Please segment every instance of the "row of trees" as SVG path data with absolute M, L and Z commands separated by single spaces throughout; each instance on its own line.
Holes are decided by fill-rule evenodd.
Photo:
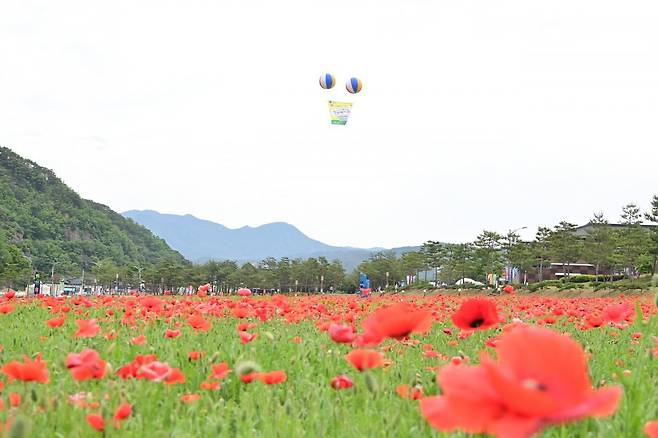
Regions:
M 561 273 L 571 274 L 573 263 L 586 262 L 594 265 L 595 275 L 623 274 L 630 277 L 643 273 L 655 273 L 658 254 L 658 196 L 654 196 L 650 212 L 642 213 L 635 203 L 623 207 L 619 223 L 611 225 L 601 212 L 594 215 L 585 231 L 579 230 L 575 224 L 563 221 L 553 227 L 539 227 L 533 241 L 523 241 L 515 230 L 504 234 L 486 230 L 479 234 L 473 242 L 454 244 L 446 244 L 434 241 L 426 241 L 419 251 L 404 254 L 399 259 L 392 253 L 376 253 L 359 266 L 359 270 L 368 274 L 375 287 L 386 287 L 404 281 L 411 276 L 416 281 L 432 279 L 449 285 L 468 277 L 485 283 L 492 278 L 487 274 L 500 274 L 506 266 L 518 268 L 526 279 L 528 274 L 540 282 L 546 275 L 551 263 L 561 264 Z M 643 221 L 652 222 L 654 227 L 644 227 Z
M 102 260 L 95 265 L 91 272 L 92 282 L 109 288 L 118 287 L 128 287 L 137 288 L 143 282 L 147 289 L 154 291 L 170 290 L 185 286 L 209 283 L 219 291 L 231 291 L 243 286 L 252 288 L 271 289 L 287 292 L 315 292 L 337 290 L 344 287 L 345 271 L 340 261 L 329 261 L 324 257 L 301 259 L 292 259 L 285 257 L 278 259 L 271 257 L 256 263 L 246 263 L 240 266 L 234 261 L 211 261 L 201 264 L 182 263 L 174 258 L 166 259 L 154 265 L 144 267 L 140 266 L 122 267 L 115 265 L 111 259 Z

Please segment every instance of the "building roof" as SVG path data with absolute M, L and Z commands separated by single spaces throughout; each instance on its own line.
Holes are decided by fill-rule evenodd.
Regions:
M 579 226 L 575 228 L 575 234 L 580 235 L 585 235 L 589 229 L 593 228 L 595 225 L 590 222 L 584 225 Z M 614 223 L 610 223 L 606 225 L 615 229 L 621 229 L 627 226 L 624 224 Z M 658 226 L 657 224 L 640 224 L 641 227 L 645 229 L 653 229 Z

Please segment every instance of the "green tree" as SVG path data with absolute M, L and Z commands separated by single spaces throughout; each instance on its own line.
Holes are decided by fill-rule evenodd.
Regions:
M 642 216 L 637 205 L 631 203 L 622 208 L 621 223 L 624 226 L 618 231 L 619 245 L 619 256 L 629 276 L 634 276 L 638 271 L 637 267 L 640 256 L 644 253 L 648 251 L 648 237 L 647 233 L 642 227 Z
M 439 284 L 439 272 L 445 264 L 446 258 L 446 250 L 445 245 L 439 242 L 428 240 L 421 247 L 421 251 L 425 258 L 425 263 L 430 269 L 434 269 L 434 277 L 437 287 Z
M 402 268 L 406 276 L 414 276 L 418 281 L 418 275 L 420 270 L 424 269 L 426 265 L 426 261 L 424 255 L 420 252 L 416 251 L 406 252 L 407 253 L 402 254 L 400 261 Z
M 533 247 L 535 255 L 535 259 L 538 267 L 538 280 L 543 281 L 543 273 L 547 262 L 550 263 L 551 250 L 550 243 L 551 230 L 547 227 L 539 227 L 537 233 L 536 233 Z
M 114 260 L 110 258 L 104 258 L 94 264 L 92 268 L 90 273 L 93 279 L 99 284 L 107 287 L 111 287 L 115 281 L 121 270 L 121 268 L 115 264 Z
M 575 233 L 576 225 L 562 220 L 550 233 L 548 242 L 551 254 L 557 262 L 562 264 L 564 273 L 567 278 L 570 274 L 570 265 L 578 261 L 582 254 L 582 241 Z
M 483 232 L 478 235 L 474 244 L 476 255 L 480 262 L 480 264 L 485 270 L 484 284 L 488 283 L 488 274 L 495 274 L 501 271 L 503 266 L 502 241 L 502 236 L 496 232 L 484 230 Z
M 394 283 L 403 279 L 404 273 L 401 263 L 397 258 L 394 252 L 390 251 L 372 253 L 368 259 L 357 266 L 357 277 L 359 272 L 365 273 L 371 281 L 372 288 L 385 287 L 386 285 L 387 277 L 386 273 L 388 272 L 388 281 Z M 358 278 L 356 282 L 358 286 Z
M 0 232 L 0 286 L 11 286 L 19 285 L 23 286 L 28 283 L 31 276 L 32 268 L 30 261 L 26 258 L 18 247 L 7 241 L 4 233 Z
M 615 234 L 602 213 L 595 213 L 593 218 L 590 221 L 591 228 L 589 228 L 584 239 L 584 247 L 583 249 L 585 258 L 595 264 L 595 270 L 596 280 L 597 282 L 601 268 L 610 265 L 611 259 L 611 254 L 613 254 L 615 246 Z
M 457 277 L 461 279 L 462 284 L 464 284 L 464 279 L 473 272 L 476 264 L 476 254 L 474 245 L 470 243 L 463 243 L 459 244 L 451 244 L 447 246 L 447 254 L 443 278 L 448 282 L 453 283 Z
M 536 256 L 537 252 L 535 248 L 536 242 L 527 242 L 518 240 L 511 246 L 507 255 L 510 265 L 519 268 L 524 275 L 523 284 L 527 283 L 527 273 L 536 266 Z
M 650 243 L 648 253 L 651 257 L 652 261 L 652 270 L 651 268 L 652 275 L 656 275 L 656 271 L 658 256 L 658 195 L 654 195 L 651 204 L 651 208 L 650 212 L 645 214 L 645 219 L 656 225 L 652 228 L 650 232 Z

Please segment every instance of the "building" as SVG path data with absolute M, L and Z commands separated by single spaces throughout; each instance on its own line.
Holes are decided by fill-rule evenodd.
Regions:
M 593 229 L 597 225 L 595 225 L 590 222 L 584 225 L 575 228 L 575 234 L 582 237 L 586 236 L 589 230 Z M 615 223 L 606 224 L 611 228 L 617 230 L 623 229 L 627 225 Z M 658 226 L 658 225 L 654 224 L 641 224 L 640 226 L 647 230 L 651 230 Z
M 567 276 L 567 270 L 571 276 L 578 275 L 596 275 L 596 269 L 595 265 L 587 263 L 571 263 L 567 265 L 563 265 L 562 263 L 550 263 L 550 265 L 544 267 L 542 274 L 542 280 L 558 280 Z M 538 268 L 536 268 L 532 271 L 527 273 L 526 280 L 528 282 L 534 282 L 539 281 L 539 275 Z

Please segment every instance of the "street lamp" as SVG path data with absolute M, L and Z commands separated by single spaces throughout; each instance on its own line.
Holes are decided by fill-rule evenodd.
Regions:
M 527 226 L 523 226 L 523 227 L 518 228 L 512 231 L 508 231 L 510 232 L 507 234 L 511 235 L 514 234 L 518 231 L 525 229 L 527 229 Z

